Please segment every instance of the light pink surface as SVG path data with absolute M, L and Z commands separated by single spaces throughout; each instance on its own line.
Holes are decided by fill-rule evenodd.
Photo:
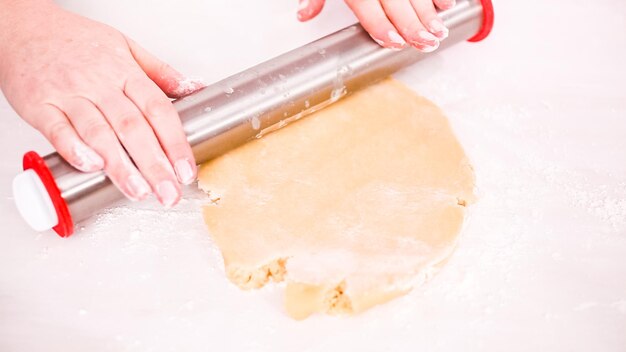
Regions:
M 458 45 L 396 76 L 441 106 L 448 114 L 475 167 L 481 197 L 464 232 L 458 249 L 444 270 L 429 283 L 405 297 L 353 318 L 314 317 L 302 322 L 291 321 L 283 312 L 281 290 L 271 288 L 244 293 L 225 280 L 220 255 L 206 233 L 198 210 L 205 198 L 190 186 L 182 203 L 167 213 L 153 200 L 139 204 L 125 203 L 98 216 L 70 239 L 30 231 L 19 217 L 10 197 L 10 181 L 20 168 L 21 154 L 30 149 L 48 153 L 49 147 L 37 133 L 22 123 L 4 100 L 0 101 L 1 130 L 0 197 L 0 351 L 325 351 L 351 348 L 360 351 L 474 351 L 590 350 L 623 351 L 626 347 L 626 87 L 626 2 L 610 0 L 590 1 L 496 1 L 496 30 L 485 43 Z M 330 1 L 320 18 L 304 25 L 296 22 L 297 1 L 200 0 L 180 2 L 138 1 L 64 1 L 67 7 L 117 27 L 186 74 L 213 82 L 351 23 L 354 19 L 339 1 Z

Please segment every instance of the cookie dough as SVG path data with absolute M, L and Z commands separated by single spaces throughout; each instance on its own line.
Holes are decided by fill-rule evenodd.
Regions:
M 440 109 L 398 82 L 387 80 L 357 93 L 312 115 L 245 145 L 201 166 L 199 186 L 215 201 L 203 208 L 203 215 L 211 235 L 221 250 L 229 279 L 243 289 L 259 288 L 271 281 L 286 281 L 286 310 L 293 318 L 302 319 L 315 312 L 356 313 L 404 294 L 423 281 L 453 252 L 463 223 L 467 205 L 473 201 L 474 178 L 472 168 Z

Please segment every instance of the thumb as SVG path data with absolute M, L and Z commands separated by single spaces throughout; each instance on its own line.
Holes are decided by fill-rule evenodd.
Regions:
M 309 20 L 317 16 L 322 10 L 326 0 L 299 0 L 299 3 L 297 15 L 299 21 L 304 22 Z
M 126 38 L 130 50 L 135 60 L 151 80 L 170 98 L 179 98 L 188 95 L 205 86 L 201 79 L 197 79 L 187 78 L 179 72 L 166 63 L 162 61 L 150 53 L 131 39 Z

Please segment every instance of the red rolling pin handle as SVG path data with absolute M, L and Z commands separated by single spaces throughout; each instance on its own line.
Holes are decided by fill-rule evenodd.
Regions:
M 67 204 L 61 193 L 51 172 L 43 159 L 38 153 L 31 151 L 25 154 L 23 158 L 23 169 L 26 170 L 32 169 L 38 175 L 47 191 L 54 206 L 58 219 L 58 224 L 53 229 L 60 237 L 69 237 L 74 231 L 74 224 Z
M 495 15 L 493 5 L 491 0 L 481 0 L 482 5 L 483 9 L 483 23 L 480 30 L 476 35 L 468 40 L 470 42 L 478 42 L 484 40 L 491 32 L 493 28 L 494 24 Z

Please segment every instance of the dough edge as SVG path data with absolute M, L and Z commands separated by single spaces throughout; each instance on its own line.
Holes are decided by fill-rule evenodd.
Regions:
M 449 251 L 430 261 L 413 273 L 394 278 L 394 285 L 387 287 L 374 287 L 358 294 L 352 294 L 344 281 L 340 281 L 333 284 L 315 284 L 293 281 L 288 278 L 288 265 L 289 257 L 276 258 L 269 260 L 263 265 L 254 267 L 228 263 L 225 257 L 226 274 L 229 280 L 242 289 L 248 290 L 261 288 L 270 282 L 281 283 L 286 283 L 285 298 L 285 308 L 291 317 L 299 320 L 304 319 L 314 313 L 324 313 L 335 315 L 355 314 L 403 295 L 427 281 L 447 262 L 456 248 L 460 236 L 457 236 L 456 241 Z M 462 208 L 463 216 L 462 225 L 459 234 L 467 222 L 468 207 L 476 201 L 474 193 L 469 197 L 458 197 L 458 206 Z M 199 187 L 210 195 L 210 185 L 200 182 Z M 409 90 L 399 82 L 389 79 L 385 81 Z M 212 200 L 211 204 L 204 207 L 218 205 L 219 197 L 216 201 Z M 473 169 L 468 163 L 474 178 Z

